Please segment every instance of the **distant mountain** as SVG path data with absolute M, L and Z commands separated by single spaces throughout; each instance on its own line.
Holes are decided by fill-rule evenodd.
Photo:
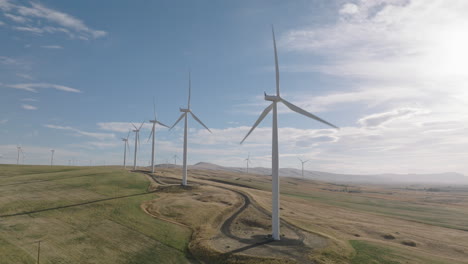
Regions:
M 451 172 L 432 174 L 392 174 L 388 173 L 384 174 L 362 175 L 354 174 L 340 174 L 317 171 L 312 171 L 304 170 L 304 178 L 327 182 L 338 183 L 355 183 L 398 184 L 468 184 L 468 177 L 459 173 Z M 201 162 L 194 165 L 189 166 L 189 169 L 214 170 L 243 173 L 247 172 L 245 168 L 237 167 L 227 167 L 205 162 Z M 280 176 L 302 178 L 302 173 L 300 169 L 288 168 L 280 168 Z M 253 168 L 249 168 L 249 173 L 254 174 L 267 175 L 271 175 L 271 168 L 255 167 Z

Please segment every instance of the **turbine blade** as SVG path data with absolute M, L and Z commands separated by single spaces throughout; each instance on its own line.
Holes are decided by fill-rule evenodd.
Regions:
M 188 103 L 188 109 L 190 109 L 190 105 L 191 93 L 191 74 L 189 70 L 189 88 Z
M 126 138 L 128 141 L 129 136 L 131 132 L 131 130 L 129 130 L 129 131 Z
M 175 126 L 176 126 L 179 121 L 180 123 L 180 121 L 184 116 L 186 113 L 182 113 L 178 120 L 174 123 L 175 124 L 171 126 L 170 129 L 171 129 Z
M 272 26 L 272 31 L 273 43 L 274 49 L 275 63 L 276 81 L 276 88 L 277 96 L 280 96 L 279 77 L 279 71 L 278 60 L 276 44 L 275 35 L 273 25 Z
M 252 128 L 251 129 L 240 143 L 241 145 L 245 140 L 258 125 L 265 117 L 271 110 L 273 107 L 273 103 L 266 108 L 264 110 L 261 114 L 260 116 L 254 124 Z
M 153 95 L 153 107 L 154 117 L 156 121 L 157 119 L 156 113 L 155 102 L 155 98 Z
M 167 128 L 170 128 L 168 126 L 158 121 L 157 120 L 157 124 L 158 124 Z
M 138 129 L 139 130 L 140 130 L 145 122 L 146 121 L 143 121 Z
M 306 116 L 328 125 L 337 129 L 339 129 L 338 127 L 316 116 L 298 107 L 287 101 L 283 99 L 280 100 L 291 110 Z
M 211 133 L 212 133 L 210 129 L 204 124 L 203 123 L 194 113 L 190 112 L 191 116 L 204 127 Z
M 131 123 L 136 130 L 138 128 L 132 123 L 134 122 Z
M 157 124 L 153 123 L 153 127 L 149 136 L 147 140 L 148 143 L 149 141 L 150 140 L 152 135 L 153 135 L 155 129 L 155 125 Z
M 303 162 L 303 160 L 298 157 L 297 158 L 301 161 L 299 162 Z

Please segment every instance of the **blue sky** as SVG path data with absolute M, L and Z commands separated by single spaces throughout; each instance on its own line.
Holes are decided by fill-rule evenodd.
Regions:
M 16 146 L 23 146 L 25 164 L 48 164 L 51 149 L 56 149 L 56 164 L 68 164 L 68 160 L 76 160 L 77 165 L 122 163 L 123 142 L 119 139 L 125 136 L 131 124 L 152 118 L 153 96 L 160 121 L 171 126 L 180 114 L 178 108 L 186 106 L 189 69 L 192 74 L 192 109 L 213 132 L 209 133 L 193 121 L 189 120 L 189 164 L 204 161 L 229 166 L 245 166 L 244 160 L 250 151 L 253 166 L 269 167 L 271 151 L 271 118 L 267 117 L 243 145 L 238 145 L 267 103 L 263 99 L 263 91 L 272 94 L 275 88 L 273 51 L 270 24 L 274 23 L 278 44 L 282 93 L 286 99 L 340 127 L 339 132 L 280 107 L 280 167 L 301 167 L 297 157 L 310 160 L 305 169 L 345 173 L 430 173 L 452 171 L 467 173 L 468 75 L 468 38 L 466 34 L 468 4 L 465 0 L 435 1 L 411 0 L 255 1 L 25 1 L 0 0 L 0 163 L 16 163 Z M 182 152 L 182 126 L 178 125 L 173 131 L 158 128 L 156 162 L 161 163 Z M 142 131 L 139 165 L 147 165 L 150 158 L 150 144 L 146 142 L 151 127 L 147 123 Z

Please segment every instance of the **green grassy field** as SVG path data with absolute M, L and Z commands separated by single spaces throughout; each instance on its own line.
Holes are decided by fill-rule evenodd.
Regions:
M 128 172 L 119 168 L 107 167 L 20 166 L 8 165 L 0 165 L 0 263 L 36 263 L 37 249 L 36 241 L 41 240 L 41 263 L 188 263 L 187 245 L 191 235 L 191 231 L 182 227 L 152 218 L 143 212 L 140 207 L 141 202 L 156 198 L 155 194 L 147 192 L 149 182 L 144 175 Z

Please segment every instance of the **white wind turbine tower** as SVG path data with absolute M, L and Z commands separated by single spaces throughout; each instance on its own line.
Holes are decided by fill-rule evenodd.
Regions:
M 186 109 L 182 108 L 180 108 L 181 115 L 171 128 L 172 129 L 183 117 L 184 119 L 184 140 L 183 161 L 183 174 L 182 185 L 185 186 L 187 185 L 187 143 L 188 121 L 188 113 L 199 123 L 211 133 L 210 129 L 192 112 L 190 108 L 191 88 L 191 76 L 189 71 L 189 87 L 188 104 Z
M 55 150 L 53 149 L 49 150 L 51 151 L 51 166 L 53 166 L 54 156 Z
M 250 157 L 250 153 L 249 153 L 247 158 L 245 159 L 246 163 L 246 172 L 248 175 L 249 169 Z
M 134 165 L 133 170 L 136 170 L 137 160 L 137 151 L 139 143 L 139 134 L 140 130 L 144 123 L 144 121 L 143 121 L 138 129 L 132 122 L 132 124 L 135 129 L 135 130 L 132 131 L 135 132 L 135 144 L 134 161 Z
M 162 123 L 157 120 L 156 112 L 154 98 L 153 99 L 153 104 L 154 116 L 154 120 L 149 120 L 149 122 L 153 124 L 151 134 L 149 135 L 148 142 L 151 137 L 152 137 L 152 147 L 151 166 L 151 172 L 154 173 L 154 166 L 155 140 L 155 128 L 156 124 L 158 124 L 167 128 L 169 128 L 168 126 Z
M 310 160 L 307 160 L 303 161 L 302 159 L 298 158 L 300 160 L 302 167 L 302 178 L 304 178 L 304 164 L 308 162 Z
M 123 164 L 125 169 L 126 167 L 126 155 L 128 150 L 129 152 L 129 145 L 128 140 L 130 133 L 130 131 L 129 131 L 126 138 L 121 138 L 121 139 L 124 143 L 124 159 Z
M 242 144 L 245 140 L 271 110 L 273 110 L 272 135 L 272 238 L 275 240 L 280 240 L 280 236 L 279 197 L 279 166 L 278 143 L 277 107 L 277 104 L 280 102 L 287 106 L 291 110 L 298 113 L 326 124 L 335 128 L 339 128 L 334 125 L 302 109 L 280 97 L 279 74 L 278 58 L 276 48 L 276 44 L 274 30 L 272 25 L 272 33 L 275 61 L 276 83 L 276 95 L 268 95 L 264 92 L 264 100 L 272 102 L 262 113 L 251 129 L 240 143 Z
M 24 153 L 21 146 L 17 146 L 17 165 L 19 165 L 20 156 L 20 152 L 22 154 L 23 158 L 23 163 L 24 161 Z

